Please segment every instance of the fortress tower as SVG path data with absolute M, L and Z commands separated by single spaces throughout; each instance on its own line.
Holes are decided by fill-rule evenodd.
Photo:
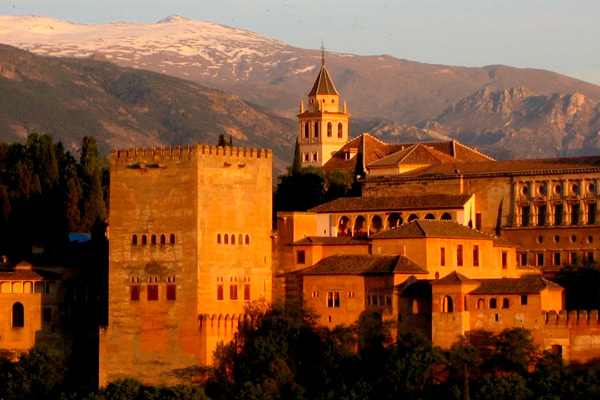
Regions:
M 340 111 L 340 96 L 334 85 L 326 66 L 323 54 L 321 67 L 313 86 L 308 95 L 308 107 L 307 111 L 302 100 L 299 113 L 297 116 L 299 120 L 299 140 L 303 167 L 313 166 L 321 168 L 332 156 L 337 151 L 348 141 L 348 127 L 350 115 L 344 102 L 342 111 Z
M 228 147 L 197 146 L 181 148 L 147 149 L 113 151 L 110 158 L 111 170 L 109 238 L 109 325 L 101 331 L 100 350 L 100 384 L 104 385 L 119 378 L 132 377 L 145 383 L 171 385 L 188 380 L 198 366 L 211 363 L 213 352 L 219 341 L 229 341 L 244 318 L 245 306 L 251 301 L 271 298 L 271 229 L 272 155 L 270 150 L 243 149 Z

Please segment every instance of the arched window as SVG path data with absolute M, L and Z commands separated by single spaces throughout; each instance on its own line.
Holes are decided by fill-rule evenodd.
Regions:
M 330 122 L 328 122 L 327 127 L 327 137 L 332 137 L 332 123 Z
M 411 306 L 412 312 L 414 314 L 418 314 L 419 312 L 419 307 L 418 302 L 415 298 L 414 300 L 413 298 Z
M 175 234 L 170 234 L 170 244 L 175 244 Z
M 238 237 L 238 245 L 242 245 L 243 243 L 243 238 L 242 234 L 239 234 Z
M 141 243 L 142 245 L 146 245 L 147 243 L 147 237 L 146 235 L 142 235 L 141 239 Z
M 308 123 L 304 123 L 304 135 L 305 139 L 309 139 L 309 125 Z
M 338 123 L 338 138 L 343 138 L 343 125 L 342 123 Z
M 509 299 L 507 298 L 503 298 L 502 303 L 502 308 L 504 309 L 508 309 L 509 307 Z
M 418 219 L 418 216 L 415 214 L 411 214 L 408 218 L 408 222 L 410 222 Z
M 12 327 L 24 327 L 24 309 L 23 305 L 19 302 L 17 302 L 13 304 L 12 309 Z
M 450 214 L 449 213 L 446 213 L 442 214 L 442 215 L 440 219 L 443 220 L 452 220 L 452 218 Z
M 134 234 L 132 237 L 132 245 L 136 245 L 138 244 L 138 240 L 137 235 Z
M 246 235 L 245 238 L 245 244 L 248 245 L 250 244 L 250 239 L 249 235 Z
M 433 214 L 429 213 L 424 217 L 424 219 L 429 220 L 435 220 L 435 218 Z
M 354 232 L 356 236 L 366 236 L 367 234 L 366 220 L 364 216 L 358 216 L 355 221 L 354 228 Z
M 231 244 L 235 244 L 235 238 L 236 240 L 235 235 L 236 234 L 232 234 L 231 237 Z
M 380 232 L 383 228 L 382 218 L 378 216 L 374 216 L 371 220 L 370 229 L 370 233 L 372 234 Z
M 496 309 L 497 307 L 497 302 L 496 298 L 492 298 L 491 300 L 490 298 L 489 304 L 489 308 L 492 309 Z
M 351 234 L 350 224 L 350 220 L 348 217 L 344 216 L 339 220 L 338 227 L 337 237 L 338 236 L 350 236 Z
M 163 233 L 160 237 L 160 243 L 161 245 L 165 245 L 166 243 L 166 237 Z
M 316 122 L 314 124 L 314 137 L 317 138 L 319 137 L 319 124 L 320 123 Z
M 156 245 L 157 243 L 156 239 L 156 235 L 153 234 L 151 237 L 151 243 L 152 245 Z
M 394 228 L 402 224 L 402 219 L 398 213 L 392 213 L 388 216 L 387 220 L 387 224 L 390 229 L 393 228 Z
M 217 244 L 220 244 L 221 242 L 221 234 L 219 234 L 221 233 L 217 234 Z
M 224 244 L 228 244 L 229 243 L 228 234 L 224 234 Z
M 442 312 L 447 313 L 452 313 L 453 311 L 453 302 L 451 297 L 450 296 L 446 296 L 443 298 L 442 307 Z
M 479 300 L 478 298 L 477 305 L 477 309 L 485 309 L 485 303 L 484 299 L 480 298 Z

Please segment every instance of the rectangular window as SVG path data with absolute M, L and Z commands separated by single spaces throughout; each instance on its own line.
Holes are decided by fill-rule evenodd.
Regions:
M 528 303 L 528 296 L 526 295 L 521 295 L 521 305 L 527 305 Z
M 594 252 L 588 252 L 587 255 L 587 259 L 589 263 L 594 262 Z
M 172 284 L 167 284 L 166 287 L 166 296 L 167 300 L 171 301 L 175 301 L 176 299 L 176 285 Z
M 479 266 L 479 245 L 474 245 L 473 248 L 473 266 Z
M 502 269 L 507 269 L 508 263 L 508 254 L 506 251 L 502 251 L 501 257 L 501 261 Z
M 157 301 L 159 297 L 159 289 L 158 285 L 148 285 L 147 288 L 147 300 L 150 301 Z
M 46 322 L 51 322 L 52 318 L 52 309 L 50 308 L 43 308 L 43 321 Z
M 461 244 L 457 245 L 457 266 L 463 266 L 463 245 L 459 245 Z
M 339 308 L 340 306 L 340 292 L 338 291 L 328 291 L 327 294 L 327 307 L 330 308 Z
M 524 266 L 528 265 L 527 258 L 527 253 L 523 252 L 519 252 L 518 255 L 519 266 Z
M 546 205 L 541 205 L 543 206 L 539 206 L 538 211 L 538 221 L 537 225 L 539 226 L 543 226 L 546 225 L 546 217 L 547 209 Z
M 317 152 L 313 152 L 312 156 L 312 160 L 313 162 L 317 162 L 318 158 L 318 154 Z
M 597 208 L 596 203 L 590 203 L 588 206 L 588 224 L 595 224 L 596 222 L 596 214 Z
M 553 265 L 556 266 L 560 266 L 561 264 L 561 253 L 557 252 L 558 253 L 554 253 L 553 258 Z
M 522 209 L 522 226 L 527 227 L 525 226 L 529 226 L 530 214 L 530 206 L 523 206 Z
M 563 206 L 561 205 L 556 205 L 555 208 L 555 225 L 562 225 L 563 210 Z
M 304 162 L 309 162 L 309 153 L 303 153 L 303 158 Z
M 544 266 L 544 253 L 537 253 L 536 256 L 536 265 L 539 266 Z
M 298 250 L 296 253 L 296 260 L 297 264 L 305 264 L 305 251 L 303 250 Z
M 572 251 L 569 255 L 569 260 L 570 264 L 578 264 L 578 258 L 577 253 L 573 252 Z
M 250 301 L 250 284 L 245 284 L 244 287 L 244 301 Z
M 133 301 L 139 301 L 140 299 L 140 289 L 141 289 L 140 285 L 133 285 L 131 286 L 130 287 L 130 300 Z
M 238 300 L 238 286 L 236 285 L 230 285 L 230 300 Z
M 218 284 L 220 285 L 217 285 L 217 300 L 224 300 L 224 289 L 222 284 Z
M 579 221 L 579 214 L 580 208 L 579 204 L 575 204 L 571 206 L 571 219 L 570 224 L 573 225 L 577 225 Z
M 441 266 L 445 266 L 446 264 L 445 260 L 446 258 L 445 248 L 443 247 L 441 247 L 440 250 L 440 264 Z
M 475 225 L 477 230 L 481 230 L 482 228 L 482 214 L 480 213 L 476 213 L 475 216 Z

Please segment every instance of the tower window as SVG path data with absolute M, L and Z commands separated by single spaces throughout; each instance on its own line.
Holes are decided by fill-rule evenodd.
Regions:
M 458 252 L 456 254 L 457 258 L 457 266 L 463 266 L 463 245 L 458 244 L 457 247 L 456 251 Z
M 132 245 L 137 245 L 138 243 L 137 235 L 134 234 L 132 237 Z
M 312 160 L 313 162 L 317 162 L 318 158 L 318 154 L 317 152 L 313 152 L 312 156 Z
M 133 301 L 139 301 L 140 299 L 140 285 L 133 285 L 131 286 L 130 287 L 130 300 Z
M 316 122 L 314 124 L 314 137 L 317 138 L 319 137 L 319 124 L 320 123 Z
M 170 236 L 170 244 L 175 244 L 175 236 L 176 235 L 172 234 Z
M 303 156 L 302 159 L 303 157 L 304 162 L 309 162 L 309 153 L 303 153 L 302 156 Z
M 224 285 L 220 284 L 218 285 L 217 286 L 217 300 L 224 300 L 224 291 L 223 286 Z
M 330 122 L 328 122 L 327 127 L 327 137 L 332 137 L 332 123 Z
M 238 288 L 237 284 L 233 284 L 235 285 L 230 285 L 230 300 L 238 300 Z
M 166 243 L 166 238 L 164 234 L 161 234 L 160 239 L 160 243 L 161 245 L 165 245 Z
M 176 285 L 172 284 L 168 284 L 170 285 L 166 285 L 166 299 L 171 301 L 175 301 L 176 299 Z
M 305 139 L 309 139 L 309 125 L 310 124 L 306 123 L 304 125 L 304 137 Z
M 159 289 L 158 285 L 148 285 L 147 288 L 147 300 L 150 301 L 157 301 L 159 297 Z
M 343 138 L 343 125 L 342 123 L 338 123 L 338 138 Z
M 13 304 L 12 311 L 12 327 L 24 327 L 24 306 L 19 302 L 17 302 Z

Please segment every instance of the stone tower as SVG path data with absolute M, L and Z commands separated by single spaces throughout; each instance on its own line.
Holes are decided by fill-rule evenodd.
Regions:
M 305 109 L 304 102 L 301 101 L 300 112 L 297 116 L 299 120 L 299 141 L 303 167 L 313 166 L 321 167 L 330 159 L 332 155 L 348 142 L 348 125 L 350 116 L 347 112 L 345 101 L 340 112 L 340 96 L 334 85 L 329 73 L 325 65 L 324 55 L 320 70 L 311 90 L 308 95 L 308 109 Z
M 185 382 L 199 366 L 210 364 L 217 343 L 229 341 L 244 318 L 245 308 L 252 300 L 271 300 L 271 253 L 272 155 L 270 150 L 262 150 L 203 146 L 199 145 L 181 148 L 115 150 L 111 154 L 109 244 L 109 325 L 100 332 L 100 384 L 104 385 L 119 378 L 131 377 L 148 384 L 170 385 Z

